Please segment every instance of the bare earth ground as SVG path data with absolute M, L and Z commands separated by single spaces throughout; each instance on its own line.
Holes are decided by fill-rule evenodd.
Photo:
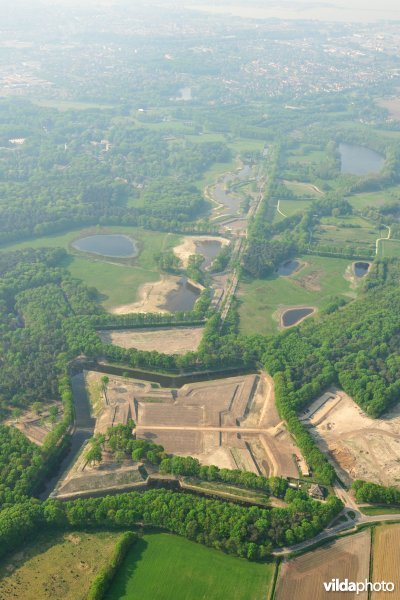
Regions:
M 31 410 L 26 411 L 17 419 L 8 419 L 4 425 L 13 426 L 20 430 L 29 440 L 39 446 L 43 445 L 45 438 L 54 428 L 62 418 L 63 414 L 63 405 L 59 402 L 55 402 L 44 405 L 42 408 L 39 415 Z M 57 406 L 58 414 L 54 423 L 51 423 L 49 419 L 49 408 L 52 406 Z
M 216 241 L 221 243 L 221 247 L 229 245 L 229 240 L 220 237 L 212 236 L 205 236 L 184 236 L 182 245 L 176 246 L 173 250 L 174 254 L 179 258 L 183 267 L 186 268 L 188 265 L 189 258 L 191 255 L 198 254 L 198 243 L 208 241 Z
M 303 413 L 303 421 L 311 427 L 310 431 L 322 451 L 329 452 L 340 475 L 349 483 L 354 479 L 363 479 L 380 483 L 384 485 L 391 485 L 400 483 L 400 407 L 396 407 L 382 419 L 373 419 L 367 416 L 349 396 L 343 392 L 332 388 L 333 395 L 339 401 L 329 400 L 318 410 L 314 411 L 313 406 L 309 407 L 309 413 Z
M 184 354 L 190 351 L 196 351 L 200 344 L 203 333 L 203 327 L 184 327 L 180 328 L 150 328 L 131 330 L 116 330 L 98 331 L 103 342 L 116 345 L 125 348 L 135 348 L 145 351 L 155 351 L 168 354 Z
M 178 289 L 180 277 L 169 275 L 163 275 L 159 281 L 154 283 L 147 283 L 141 286 L 139 293 L 139 300 L 133 303 L 117 306 L 110 311 L 114 314 L 147 313 L 155 312 L 162 313 L 167 313 L 168 311 L 159 307 L 164 305 L 167 297 L 170 292 Z
M 160 388 L 147 382 L 119 377 L 110 376 L 105 395 L 101 388 L 101 372 L 87 372 L 84 377 L 96 420 L 95 433 L 105 433 L 110 426 L 128 422 L 131 417 L 136 423 L 136 436 L 140 439 L 148 439 L 164 446 L 168 453 L 194 456 L 203 464 L 214 464 L 222 468 L 238 468 L 259 474 L 298 477 L 298 468 L 305 474 L 308 469 L 298 449 L 280 419 L 276 409 L 272 379 L 265 374 L 241 376 L 186 385 L 179 389 Z M 128 460 L 118 465 L 111 456 L 104 455 L 104 459 L 100 467 L 92 467 L 86 463 L 83 452 L 57 487 L 55 496 L 66 496 L 103 489 L 119 489 L 143 484 L 144 478 L 139 470 L 140 464 Z
M 338 577 L 342 582 L 346 577 L 351 581 L 362 582 L 369 578 L 370 544 L 370 530 L 334 542 L 292 560 L 285 560 L 281 568 L 275 596 L 276 600 L 324 600 L 328 597 L 337 599 L 345 597 L 349 599 L 367 600 L 368 592 L 358 594 L 350 592 L 344 594 L 340 592 L 333 592 L 327 593 L 324 588 L 323 583 Z

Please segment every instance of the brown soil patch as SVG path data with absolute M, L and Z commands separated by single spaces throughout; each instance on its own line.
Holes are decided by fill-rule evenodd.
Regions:
M 103 342 L 116 345 L 125 348 L 135 348 L 145 351 L 155 351 L 168 354 L 184 354 L 190 351 L 196 351 L 200 344 L 203 334 L 203 327 L 184 327 L 180 328 L 152 328 L 129 330 L 116 330 L 98 331 Z
M 373 419 L 367 416 L 355 402 L 343 391 L 333 390 L 339 401 L 329 405 L 322 405 L 319 411 L 314 412 L 311 418 L 307 419 L 307 413 L 303 413 L 302 418 L 310 426 L 314 420 L 315 426 L 311 427 L 310 431 L 321 450 L 330 454 L 331 459 L 340 476 L 349 483 L 354 479 L 362 479 L 388 485 L 398 485 L 400 481 L 400 408 L 397 407 L 382 419 Z
M 342 581 L 347 578 L 351 581 L 363 581 L 369 578 L 370 544 L 370 531 L 364 532 L 339 540 L 321 548 L 294 559 L 285 561 L 282 565 L 276 590 L 276 600 L 286 600 L 290 598 L 298 600 L 324 600 L 328 597 L 337 598 L 343 597 L 343 593 L 326 592 L 323 583 L 337 578 Z M 350 599 L 368 600 L 368 592 L 358 594 L 349 592 L 344 595 Z
M 17 419 L 7 419 L 4 423 L 9 426 L 13 426 L 20 430 L 30 441 L 39 446 L 42 446 L 47 436 L 61 420 L 64 412 L 61 402 L 54 402 L 42 405 L 39 414 L 38 414 L 31 410 L 24 411 L 22 415 Z M 56 406 L 58 410 L 58 414 L 54 422 L 51 422 L 49 410 L 52 406 Z
M 323 270 L 315 270 L 308 274 L 301 277 L 295 278 L 293 279 L 293 283 L 298 286 L 308 291 L 313 292 L 317 292 L 321 290 L 321 286 L 320 281 L 321 277 L 323 274 Z
M 117 306 L 110 311 L 114 314 L 147 313 L 155 312 L 162 313 L 167 313 L 166 309 L 160 308 L 165 304 L 167 296 L 170 292 L 178 289 L 180 278 L 176 276 L 168 275 L 164 275 L 158 282 L 152 283 L 147 283 L 141 286 L 139 293 L 139 300 L 133 303 Z

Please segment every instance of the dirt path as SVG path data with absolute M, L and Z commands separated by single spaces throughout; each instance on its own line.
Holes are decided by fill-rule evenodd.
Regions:
M 289 216 L 287 215 L 281 211 L 280 206 L 280 202 L 281 202 L 279 199 L 276 207 L 277 211 L 282 217 L 286 218 Z
M 378 255 L 379 251 L 379 242 L 381 241 L 390 240 L 391 238 L 392 231 L 390 226 L 385 225 L 385 226 L 388 230 L 388 234 L 386 238 L 385 237 L 381 237 L 376 240 L 376 255 Z

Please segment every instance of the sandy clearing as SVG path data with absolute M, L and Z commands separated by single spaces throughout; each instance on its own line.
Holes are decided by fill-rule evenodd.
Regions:
M 330 453 L 332 461 L 340 475 L 348 484 L 353 479 L 363 479 L 387 485 L 400 482 L 400 407 L 395 408 L 382 419 L 373 419 L 367 416 L 355 402 L 345 392 L 336 390 L 336 394 L 340 397 L 340 401 L 327 407 L 323 406 L 312 415 L 315 425 L 310 431 L 322 451 Z
M 203 334 L 203 327 L 152 328 L 129 330 L 110 330 L 98 332 L 103 342 L 116 345 L 126 349 L 135 348 L 145 351 L 155 351 L 167 354 L 184 354 L 190 351 L 196 351 L 200 344 Z
M 168 311 L 160 307 L 165 304 L 167 296 L 171 292 L 179 289 L 179 285 L 180 277 L 169 275 L 163 275 L 160 280 L 154 283 L 147 283 L 142 285 L 139 290 L 139 300 L 133 303 L 121 305 L 111 309 L 111 313 L 116 314 L 143 313 L 150 313 L 154 312 L 167 314 Z
M 183 243 L 173 249 L 174 254 L 179 258 L 183 267 L 186 268 L 188 265 L 189 258 L 191 255 L 200 254 L 199 249 L 199 244 L 203 242 L 211 242 L 215 241 L 221 243 L 221 248 L 224 246 L 229 245 L 230 241 L 225 238 L 214 236 L 185 236 L 183 239 Z

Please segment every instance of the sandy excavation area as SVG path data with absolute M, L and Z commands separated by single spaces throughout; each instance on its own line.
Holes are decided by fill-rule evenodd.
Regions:
M 169 312 L 165 308 L 161 308 L 166 304 L 168 294 L 179 289 L 179 285 L 180 277 L 169 275 L 163 275 L 159 281 L 150 283 L 150 282 L 142 285 L 139 290 L 139 300 L 135 302 L 118 306 L 110 310 L 114 314 L 147 313 L 155 312 L 160 313 L 165 313 Z
M 400 408 L 398 407 L 381 419 L 373 419 L 367 416 L 361 409 L 347 394 L 342 391 L 332 388 L 319 399 L 314 402 L 301 416 L 303 423 L 310 426 L 310 431 L 320 448 L 324 451 L 328 451 L 332 461 L 339 475 L 349 484 L 355 479 L 364 479 L 387 485 L 400 483 Z
M 204 464 L 215 464 L 222 468 L 239 468 L 260 474 L 298 477 L 298 468 L 292 455 L 297 455 L 299 468 L 307 468 L 300 453 L 276 412 L 272 379 L 265 374 L 241 376 L 189 384 L 177 389 L 162 388 L 148 382 L 114 376 L 110 376 L 105 396 L 101 387 L 101 372 L 87 372 L 85 376 L 86 385 L 96 420 L 95 432 L 106 432 L 108 427 L 127 422 L 130 417 L 137 423 L 136 434 L 138 438 L 151 440 L 164 446 L 168 453 L 194 456 Z
M 184 354 L 190 351 L 196 351 L 200 344 L 203 334 L 203 327 L 177 327 L 175 328 L 149 328 L 130 330 L 110 330 L 98 332 L 101 338 L 104 343 L 113 344 L 127 349 L 134 348 L 144 351 L 155 351 L 167 354 Z
M 300 453 L 280 420 L 276 410 L 272 380 L 264 374 L 243 376 L 186 385 L 177 390 L 153 389 L 135 394 L 134 406 L 138 437 L 150 439 L 164 446 L 167 452 L 185 455 L 189 454 L 197 458 L 204 464 L 215 464 L 222 468 L 238 468 L 266 475 L 298 476 L 298 469 L 293 455 L 298 456 L 298 465 L 306 467 Z
M 202 254 L 202 245 L 208 242 L 218 242 L 221 248 L 227 245 L 231 242 L 225 238 L 214 236 L 205 236 L 185 236 L 182 243 L 173 249 L 174 254 L 178 257 L 181 262 L 182 267 L 186 268 L 188 266 L 189 256 L 197 254 Z

